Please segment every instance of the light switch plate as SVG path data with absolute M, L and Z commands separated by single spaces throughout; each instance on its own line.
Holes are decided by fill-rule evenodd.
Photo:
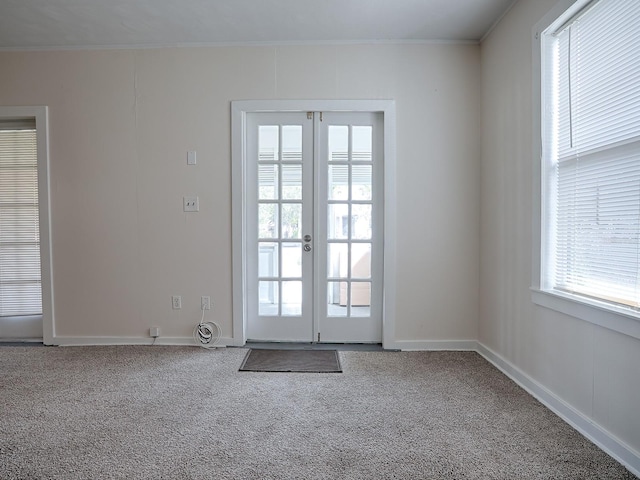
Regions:
M 187 160 L 187 164 L 190 165 L 196 165 L 196 151 L 188 151 Z

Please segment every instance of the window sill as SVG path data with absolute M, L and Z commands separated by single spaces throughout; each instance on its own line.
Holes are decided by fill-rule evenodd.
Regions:
M 588 322 L 635 338 L 640 340 L 640 317 L 632 312 L 596 301 L 557 292 L 545 291 L 532 287 L 532 302 L 538 305 Z

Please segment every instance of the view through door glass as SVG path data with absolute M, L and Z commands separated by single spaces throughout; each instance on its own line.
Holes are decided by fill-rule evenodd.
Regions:
M 259 180 L 258 192 L 259 282 L 259 315 L 263 316 L 294 315 L 299 316 L 302 312 L 302 190 L 302 127 L 298 125 L 261 125 L 258 130 L 259 146 L 258 158 Z
M 370 316 L 371 296 L 372 185 L 372 126 L 353 126 L 350 133 L 348 126 L 328 126 L 328 180 L 329 184 L 327 209 L 328 223 L 328 242 L 327 246 L 328 264 L 328 316 Z M 349 153 L 350 136 L 352 147 L 351 157 Z

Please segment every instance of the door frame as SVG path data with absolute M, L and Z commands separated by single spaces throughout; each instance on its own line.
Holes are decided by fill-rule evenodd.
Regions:
M 27 119 L 35 121 L 37 149 L 37 163 L 39 218 L 42 302 L 43 316 L 30 316 L 25 318 L 29 331 L 34 332 L 40 329 L 40 322 L 42 333 L 38 337 L 26 339 L 30 341 L 38 341 L 42 336 L 42 342 L 46 345 L 56 345 L 55 333 L 52 256 L 51 225 L 49 168 L 49 147 L 48 106 L 0 106 L 0 119 L 7 120 L 14 120 Z M 26 340 L 19 334 L 15 337 L 21 341 Z M 9 317 L 8 323 L 15 321 Z M 11 337 L 4 340 L 11 340 Z
M 246 120 L 247 113 L 270 112 L 366 112 L 382 114 L 384 152 L 383 175 L 384 179 L 383 198 L 384 223 L 383 230 L 383 264 L 382 287 L 383 294 L 382 329 L 383 349 L 396 349 L 395 330 L 396 292 L 396 133 L 395 100 L 240 100 L 231 102 L 232 182 L 232 278 L 233 345 L 242 346 L 246 343 L 247 311 L 245 299 L 247 292 L 246 263 L 247 237 L 246 233 L 247 209 L 245 198 L 247 187 Z

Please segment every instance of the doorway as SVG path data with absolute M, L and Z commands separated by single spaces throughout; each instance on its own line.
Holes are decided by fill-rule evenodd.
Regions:
M 380 343 L 383 339 L 386 252 L 385 223 L 385 158 L 384 113 L 373 109 L 369 111 L 258 111 L 244 111 L 242 126 L 242 168 L 241 253 L 234 240 L 234 277 L 242 288 L 240 296 L 234 285 L 234 311 L 242 315 L 242 322 L 234 321 L 234 338 L 236 326 L 242 328 L 240 345 L 247 341 L 354 343 Z M 234 177 L 234 204 L 238 196 L 238 170 L 236 165 Z
M 42 342 L 48 345 L 54 342 L 53 298 L 52 293 L 49 195 L 47 107 L 0 107 L 0 341 Z

